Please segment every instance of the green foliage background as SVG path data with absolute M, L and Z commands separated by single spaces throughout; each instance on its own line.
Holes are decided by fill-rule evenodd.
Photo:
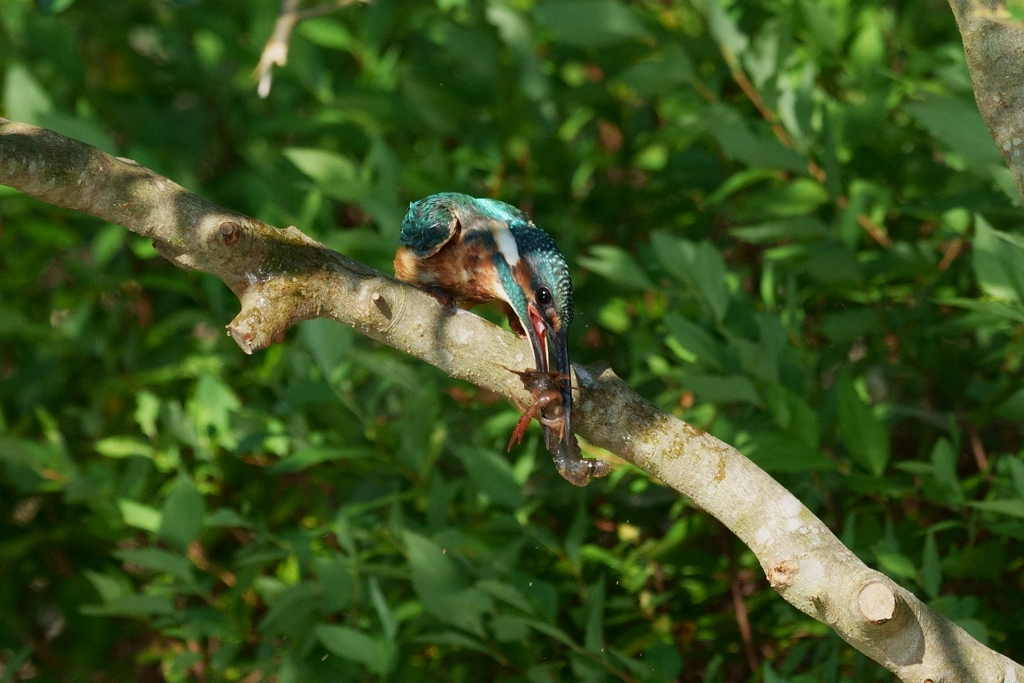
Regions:
M 573 267 L 578 305 L 571 341 L 576 361 L 607 360 L 641 395 L 734 445 L 780 479 L 856 552 L 999 651 L 1024 660 L 1024 462 L 1023 458 L 1024 250 L 1019 199 L 977 112 L 952 14 L 938 0 L 753 0 L 741 3 L 586 0 L 388 2 L 353 6 L 299 25 L 268 100 L 258 99 L 251 74 L 278 12 L 278 2 L 5 0 L 0 15 L 0 112 L 8 118 L 43 125 L 144 164 L 224 206 L 302 230 L 386 272 L 407 201 L 454 189 L 514 202 L 555 236 Z M 216 278 L 175 269 L 126 230 L 0 189 L 0 679 L 60 681 L 745 681 L 873 681 L 892 677 L 770 591 L 755 558 L 717 523 L 629 465 L 581 491 L 559 479 L 532 427 L 527 445 L 505 454 L 514 408 L 331 322 L 304 322 L 280 345 L 247 357 L 222 333 L 238 304 Z M 735 595 L 748 611 L 754 649 L 748 652 L 736 621 Z

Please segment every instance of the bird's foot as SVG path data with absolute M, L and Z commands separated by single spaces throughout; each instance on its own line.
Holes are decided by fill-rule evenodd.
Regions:
M 434 297 L 445 309 L 444 314 L 447 316 L 453 315 L 456 307 L 456 303 L 453 297 L 444 289 L 436 285 L 424 285 L 419 288 Z
M 510 328 L 515 334 L 521 338 L 526 338 L 527 336 L 526 332 L 520 320 L 514 315 L 510 315 L 508 318 Z
M 509 327 L 515 334 L 521 338 L 527 338 L 526 331 L 514 310 L 509 304 L 499 301 L 498 304 L 499 308 L 503 311 L 508 321 Z

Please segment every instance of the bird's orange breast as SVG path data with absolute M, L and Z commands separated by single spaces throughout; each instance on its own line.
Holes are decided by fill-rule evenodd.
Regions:
M 468 308 L 475 305 L 505 298 L 492 259 L 485 246 L 476 241 L 468 243 L 462 240 L 452 240 L 432 256 L 421 259 L 406 247 L 399 247 L 394 262 L 396 278 L 415 285 L 440 287 L 455 299 L 459 306 Z

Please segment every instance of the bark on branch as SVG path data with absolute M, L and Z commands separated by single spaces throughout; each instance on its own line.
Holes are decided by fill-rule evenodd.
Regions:
M 502 366 L 523 368 L 533 359 L 528 343 L 464 310 L 447 317 L 434 298 L 326 248 L 292 227 L 283 230 L 216 206 L 143 167 L 47 130 L 0 119 L 0 182 L 51 204 L 99 216 L 152 239 L 159 253 L 180 267 L 203 270 L 222 278 L 240 299 L 241 311 L 228 326 L 229 334 L 247 354 L 265 347 L 297 321 L 318 317 L 330 318 L 439 367 L 447 373 L 504 395 L 528 400 L 517 377 Z M 577 429 L 582 436 L 656 476 L 722 522 L 755 552 L 772 586 L 791 604 L 833 628 L 843 639 L 908 682 L 971 681 L 1024 682 L 1024 668 L 985 647 L 882 574 L 867 567 L 786 489 L 728 444 L 664 412 L 635 393 L 608 368 L 591 365 L 574 368 L 581 391 Z
M 1005 162 L 1013 174 L 1019 193 L 1024 198 L 1024 86 L 1022 76 L 1024 65 L 1024 27 L 1012 20 L 1004 7 L 1005 1 L 979 0 L 949 0 L 962 38 L 978 107 Z

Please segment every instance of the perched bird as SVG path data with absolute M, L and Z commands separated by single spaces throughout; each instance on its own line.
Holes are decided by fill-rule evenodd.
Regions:
M 534 224 L 523 211 L 498 200 L 476 198 L 460 193 L 439 193 L 412 203 L 403 221 L 394 265 L 396 278 L 430 291 L 448 305 L 464 307 L 495 301 L 505 309 L 514 330 L 528 338 L 533 349 L 538 372 L 551 373 L 549 350 L 554 357 L 555 368 L 565 380 L 559 382 L 565 423 L 559 431 L 545 427 L 546 441 L 562 474 L 571 481 L 560 461 L 571 460 L 571 469 L 581 470 L 581 464 L 593 462 L 579 458 L 572 429 L 571 373 L 566 334 L 574 313 L 572 284 L 567 264 L 553 239 Z M 591 474 L 589 465 L 584 468 L 588 479 Z

